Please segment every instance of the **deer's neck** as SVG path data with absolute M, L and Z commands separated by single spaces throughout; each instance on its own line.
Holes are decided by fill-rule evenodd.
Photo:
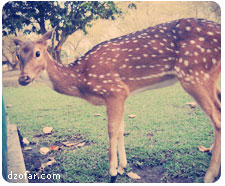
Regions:
M 78 76 L 82 76 L 81 75 L 80 71 L 82 71 L 82 65 L 72 66 L 68 65 L 64 65 L 58 64 L 48 53 L 46 54 L 47 64 L 46 68 L 39 77 L 51 88 L 60 93 L 68 95 L 82 97 L 79 87 L 81 86 L 81 83 Z

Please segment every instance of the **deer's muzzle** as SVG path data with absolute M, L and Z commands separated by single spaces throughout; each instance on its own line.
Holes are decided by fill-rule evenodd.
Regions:
M 19 81 L 18 79 L 20 85 L 24 86 L 28 85 L 31 81 L 30 77 L 28 76 L 23 76 L 19 77 Z

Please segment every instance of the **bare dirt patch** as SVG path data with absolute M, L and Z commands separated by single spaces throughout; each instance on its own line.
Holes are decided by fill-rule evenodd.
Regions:
M 164 170 L 162 166 L 156 166 L 154 167 L 141 167 L 143 168 L 132 167 L 132 170 L 136 173 L 142 178 L 140 179 L 135 181 L 135 182 L 140 183 L 160 183 L 162 182 L 161 179 L 163 176 Z
M 60 166 L 60 162 L 59 162 L 54 158 L 58 155 L 63 151 L 67 150 L 71 151 L 75 151 L 79 148 L 86 146 L 91 144 L 85 140 L 83 136 L 74 134 L 74 135 L 68 137 L 63 139 L 63 141 L 56 141 L 53 143 L 46 142 L 42 142 L 44 138 L 46 138 L 51 134 L 38 134 L 32 137 L 41 142 L 30 142 L 29 146 L 22 143 L 23 138 L 20 134 L 20 140 L 23 154 L 26 168 L 28 176 L 29 180 L 28 178 L 29 183 L 50 183 L 54 181 L 51 179 L 40 179 L 41 174 L 46 174 L 49 172 L 46 169 L 57 166 Z M 46 154 L 41 154 L 40 152 L 40 148 L 41 148 L 44 147 L 49 148 L 50 151 Z M 60 179 L 59 182 L 61 182 Z

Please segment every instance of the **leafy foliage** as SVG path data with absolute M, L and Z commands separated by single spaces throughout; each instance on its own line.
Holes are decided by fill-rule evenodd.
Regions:
M 81 29 L 86 33 L 86 27 L 92 26 L 91 21 L 99 19 L 109 19 L 114 20 L 116 15 L 121 15 L 121 11 L 114 2 L 106 1 L 108 2 L 100 2 L 96 1 L 88 2 L 79 1 L 67 2 L 61 3 L 63 2 L 41 1 L 43 2 L 31 1 L 21 1 L 17 2 L 10 2 L 6 3 L 3 9 L 3 35 L 16 34 L 16 31 L 19 31 L 25 28 L 25 33 L 35 32 L 39 34 L 44 34 L 46 31 L 46 26 L 50 25 L 53 27 L 57 26 L 57 30 L 60 30 L 65 33 L 66 36 L 71 34 L 75 32 L 76 30 Z
M 94 20 L 103 19 L 109 19 L 114 20 L 116 16 L 120 16 L 122 13 L 121 9 L 117 7 L 115 3 L 110 1 L 102 2 L 104 1 L 97 2 L 99 1 L 70 1 L 66 2 L 50 1 L 12 1 L 5 4 L 3 8 L 3 35 L 15 34 L 16 36 L 17 31 L 24 30 L 24 34 L 30 34 L 31 32 L 35 32 L 39 34 L 44 34 L 49 26 L 56 27 L 56 39 L 58 43 L 54 50 L 56 50 L 60 48 L 69 36 L 78 30 L 82 30 L 87 34 L 86 28 L 92 26 Z

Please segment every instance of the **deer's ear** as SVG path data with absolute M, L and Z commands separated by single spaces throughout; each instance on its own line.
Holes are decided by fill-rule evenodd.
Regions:
M 56 27 L 54 28 L 50 31 L 46 32 L 38 42 L 38 43 L 47 44 L 47 40 L 51 39 L 55 31 Z
M 15 39 L 13 40 L 15 44 L 15 45 L 19 46 L 18 45 L 20 46 L 24 44 L 24 42 L 18 39 Z
M 50 40 L 53 34 L 54 30 L 50 30 L 52 31 L 47 32 L 43 35 L 41 39 L 45 41 L 49 40 L 49 38 Z
M 45 41 L 46 41 L 52 38 L 52 36 L 54 33 L 56 29 L 56 27 L 54 27 L 51 31 L 47 32 L 43 35 L 41 39 Z

